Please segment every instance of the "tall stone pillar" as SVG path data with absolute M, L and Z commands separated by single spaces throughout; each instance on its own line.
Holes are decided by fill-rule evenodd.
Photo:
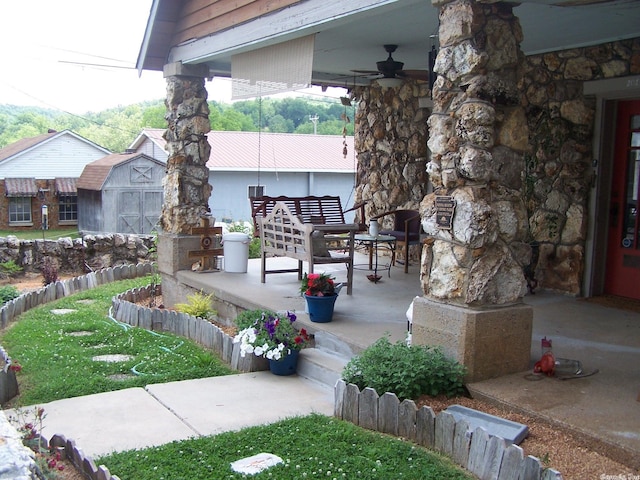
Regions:
M 210 150 L 206 134 L 210 131 L 209 112 L 204 79 L 210 75 L 206 65 L 184 65 L 179 63 L 165 65 L 164 74 L 167 83 L 166 112 L 167 128 L 164 135 L 167 145 L 168 155 L 166 175 L 163 182 L 164 188 L 164 201 L 160 221 L 162 231 L 158 237 L 158 269 L 162 276 L 163 300 L 168 307 L 174 304 L 182 297 L 175 275 L 180 270 L 190 269 L 192 261 L 188 256 L 188 251 L 200 249 L 199 236 L 189 235 L 192 227 L 199 226 L 201 218 L 209 215 L 210 211 L 208 203 L 211 192 L 209 181 L 209 170 L 206 164 L 209 158 Z
M 518 87 L 518 68 L 524 58 L 519 48 L 522 32 L 509 4 L 470 0 L 432 1 L 440 8 L 439 50 L 435 67 L 438 77 L 433 90 L 433 112 L 429 119 L 430 135 L 428 144 L 433 156 L 427 167 L 435 190 L 422 200 L 423 227 L 429 237 L 423 251 L 421 281 L 425 297 L 414 303 L 413 340 L 418 343 L 443 346 L 446 352 L 468 367 L 467 381 L 475 381 L 529 369 L 531 344 L 532 310 L 521 302 L 527 288 L 522 268 L 529 260 L 527 215 L 521 194 L 524 153 L 528 146 L 528 129 Z
M 209 74 L 206 65 L 189 66 L 178 63 L 165 65 L 164 72 L 167 84 L 166 117 L 168 127 L 164 134 L 168 149 L 167 172 L 164 181 L 164 202 L 161 217 L 161 225 L 164 232 L 177 234 L 190 232 L 190 227 L 199 225 L 200 217 L 209 213 L 208 201 L 211 193 L 211 187 L 208 182 L 209 170 L 206 164 L 209 159 L 210 149 L 206 135 L 210 130 L 209 111 L 204 80 Z

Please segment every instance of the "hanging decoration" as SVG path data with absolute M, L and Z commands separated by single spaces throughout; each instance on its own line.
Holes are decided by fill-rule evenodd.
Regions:
M 432 42 L 431 49 L 428 54 L 429 82 L 429 88 L 431 92 L 431 96 L 433 99 L 433 87 L 437 78 L 437 74 L 434 69 L 438 51 L 437 50 L 435 44 L 438 38 L 438 33 L 434 33 L 429 36 Z
M 344 107 L 344 111 L 341 116 L 341 119 L 344 121 L 342 135 L 343 133 L 343 156 L 346 160 L 348 154 L 348 150 L 346 138 L 347 136 L 347 125 L 351 122 L 350 118 L 347 114 L 347 106 L 352 106 L 351 100 L 347 97 L 340 97 L 341 102 Z

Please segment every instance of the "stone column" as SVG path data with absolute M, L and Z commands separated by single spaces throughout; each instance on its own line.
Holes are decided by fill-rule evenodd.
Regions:
M 193 262 L 188 256 L 188 251 L 200 249 L 199 236 L 189 235 L 192 227 L 199 226 L 200 218 L 210 214 L 208 203 L 211 192 L 209 181 L 209 170 L 206 164 L 211 153 L 206 134 L 210 131 L 209 112 L 205 79 L 209 74 L 207 65 L 184 65 L 180 63 L 172 63 L 164 66 L 164 74 L 167 83 L 166 112 L 167 128 L 164 135 L 167 145 L 168 155 L 166 175 L 163 182 L 164 188 L 164 201 L 160 221 L 162 231 L 158 237 L 158 269 L 162 276 L 163 298 L 166 305 L 171 306 L 180 299 L 179 284 L 174 275 L 180 270 L 190 269 Z
M 522 268 L 529 260 L 527 213 L 521 195 L 524 153 L 528 147 L 528 129 L 518 87 L 518 69 L 524 57 L 519 48 L 522 32 L 509 4 L 469 0 L 433 1 L 440 9 L 439 50 L 435 67 L 438 77 L 433 90 L 434 108 L 428 122 L 430 129 L 429 147 L 433 156 L 427 167 L 435 190 L 422 200 L 423 228 L 429 236 L 423 252 L 421 282 L 425 297 L 417 301 L 414 308 L 413 339 L 417 343 L 442 345 L 446 352 L 468 367 L 467 381 L 474 381 L 529 369 L 531 343 L 532 311 L 520 301 L 527 290 Z M 455 202 L 451 227 L 441 222 L 447 211 L 436 202 L 438 198 Z
M 209 74 L 206 65 L 191 66 L 176 63 L 165 65 L 164 74 L 167 84 L 166 112 L 167 128 L 164 134 L 168 149 L 167 172 L 164 181 L 164 202 L 161 217 L 161 225 L 164 232 L 177 234 L 182 233 L 189 233 L 192 226 L 198 226 L 201 217 L 210 213 L 208 202 L 211 192 L 211 187 L 208 182 L 209 172 L 206 164 L 209 159 L 210 149 L 206 134 L 210 131 L 209 112 L 207 101 L 207 92 L 204 85 L 205 79 Z

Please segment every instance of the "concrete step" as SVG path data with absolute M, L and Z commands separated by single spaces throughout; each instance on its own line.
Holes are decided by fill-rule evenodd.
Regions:
M 318 331 L 314 333 L 314 347 L 335 355 L 349 359 L 353 357 L 355 353 L 351 345 L 333 334 L 325 331 Z
M 301 376 L 332 388 L 334 387 L 336 382 L 341 378 L 341 373 L 349 359 L 343 356 L 337 355 L 326 350 L 318 348 L 305 348 L 300 353 L 297 368 L 297 374 Z

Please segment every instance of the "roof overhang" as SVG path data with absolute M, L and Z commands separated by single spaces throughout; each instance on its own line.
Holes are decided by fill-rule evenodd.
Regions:
M 404 69 L 428 69 L 427 53 L 433 45 L 437 47 L 438 10 L 431 2 L 420 0 L 306 0 L 211 35 L 184 41 L 180 45 L 170 46 L 172 26 L 181 7 L 179 0 L 154 0 L 137 65 L 139 70 L 148 69 L 160 70 L 165 63 L 206 64 L 213 76 L 231 77 L 231 56 L 308 35 L 315 34 L 312 83 L 339 86 L 350 86 L 355 83 L 368 84 L 370 80 L 354 74 L 353 70 L 375 69 L 376 62 L 385 59 L 384 44 L 398 44 L 394 58 L 405 63 Z M 527 0 L 514 4 L 514 11 L 522 26 L 524 38 L 521 48 L 527 55 L 591 45 L 640 36 L 640 9 L 636 0 Z

